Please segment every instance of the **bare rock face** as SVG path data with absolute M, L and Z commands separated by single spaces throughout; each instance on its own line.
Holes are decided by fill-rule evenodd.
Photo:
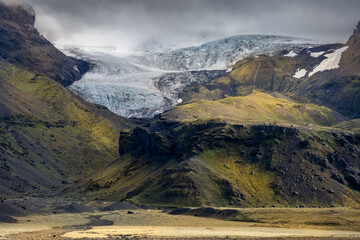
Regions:
M 34 26 L 35 20 L 35 11 L 29 4 L 19 4 L 8 2 L 0 2 L 0 57 L 13 64 L 25 67 L 29 70 L 41 73 L 55 80 L 65 86 L 69 85 L 80 78 L 89 68 L 89 64 L 83 61 L 68 57 L 52 45 L 48 40 L 41 36 Z
M 5 20 L 19 23 L 23 24 L 27 24 L 34 25 L 35 21 L 35 12 L 31 5 L 24 3 L 23 4 L 7 2 L 0 2 L 0 18 L 4 19 Z
M 360 20 L 356 27 L 353 31 L 353 33 L 348 40 L 346 44 L 347 46 L 351 48 L 353 46 L 359 44 L 360 36 Z
M 349 47 L 348 48 L 342 55 L 341 62 L 340 61 L 341 71 L 341 75 L 356 75 L 359 71 L 360 73 L 360 53 L 359 49 L 360 43 L 360 22 L 359 22 L 356 27 L 353 31 L 353 33 L 345 44 Z
M 354 30 L 354 34 L 359 34 L 360 32 L 360 20 L 359 22 Z

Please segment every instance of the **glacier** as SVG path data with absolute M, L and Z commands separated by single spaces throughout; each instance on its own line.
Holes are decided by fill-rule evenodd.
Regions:
M 297 48 L 311 45 L 310 40 L 290 37 L 266 35 L 239 35 L 204 43 L 198 46 L 178 47 L 171 45 L 171 47 L 164 47 L 154 40 L 138 48 L 136 52 L 120 53 L 113 48 L 74 46 L 64 46 L 62 49 L 65 54 L 88 61 L 93 65 L 92 69 L 83 76 L 81 80 L 75 82 L 68 88 L 87 101 L 105 106 L 111 111 L 123 117 L 150 118 L 169 109 L 176 104 L 181 103 L 178 94 L 187 86 L 206 82 L 226 74 L 226 70 L 231 68 L 234 63 L 246 57 L 263 54 L 272 55 L 284 50 L 291 51 Z

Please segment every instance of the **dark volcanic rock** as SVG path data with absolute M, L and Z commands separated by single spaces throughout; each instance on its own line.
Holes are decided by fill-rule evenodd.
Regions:
M 192 210 L 189 208 L 179 208 L 174 210 L 173 210 L 168 213 L 172 215 L 177 215 L 186 214 Z
M 75 213 L 90 212 L 94 210 L 90 207 L 85 205 L 82 205 L 77 203 L 73 203 L 69 205 L 68 205 L 63 208 L 66 213 Z
M 28 212 L 23 208 L 14 204 L 13 204 L 6 202 L 1 202 L 0 205 L 0 215 L 3 216 L 9 216 L 7 215 L 14 216 L 24 216 L 28 214 Z
M 68 57 L 57 49 L 47 40 L 42 36 L 39 33 L 34 26 L 35 18 L 35 13 L 32 7 L 26 4 L 12 4 L 10 5 L 0 2 L 0 57 L 11 63 L 25 67 L 33 71 L 37 71 L 55 80 L 65 86 L 69 85 L 80 78 L 89 68 L 89 64 L 83 61 Z
M 204 207 L 200 208 L 196 208 L 194 209 L 186 208 L 178 208 L 168 213 L 171 215 L 188 215 L 202 217 L 218 218 L 223 219 L 230 219 L 228 218 L 234 219 L 239 213 L 239 211 L 234 209 L 226 209 L 222 210 L 209 207 Z
M 35 21 L 35 12 L 33 8 L 29 4 L 23 3 L 24 4 L 4 3 L 0 2 L 0 17 L 5 20 L 10 21 L 17 22 L 17 23 L 34 25 Z
M 357 26 L 354 30 L 352 35 L 350 37 L 346 43 L 348 47 L 348 49 L 342 54 L 341 63 L 340 61 L 341 70 L 340 74 L 344 76 L 348 75 L 352 75 L 358 73 L 360 70 L 360 53 L 359 49 L 360 43 L 360 21 Z
M 155 181 L 157 198 L 171 203 L 181 199 L 184 206 L 187 201 L 196 206 L 200 197 L 208 196 L 211 188 L 231 206 L 244 206 L 253 201 L 251 195 L 233 180 L 226 180 L 213 171 L 206 162 L 196 156 L 213 149 L 240 149 L 234 153 L 246 163 L 259 164 L 263 167 L 257 171 L 249 171 L 247 178 L 262 178 L 264 171 L 274 175 L 271 188 L 276 196 L 291 205 L 297 204 L 300 197 L 303 204 L 312 204 L 315 198 L 320 205 L 328 206 L 343 200 L 343 196 L 349 195 L 346 189 L 360 190 L 359 163 L 360 152 L 357 147 L 360 143 L 356 135 L 331 132 L 322 132 L 321 137 L 314 133 L 306 133 L 297 128 L 272 125 L 255 125 L 249 126 L 229 124 L 213 121 L 188 124 L 172 124 L 162 120 L 152 122 L 147 128 L 139 128 L 120 133 L 120 154 L 131 154 L 144 163 L 158 165 L 160 158 L 163 162 L 177 160 L 176 166 L 166 168 L 159 177 L 160 181 Z M 151 183 L 123 199 L 129 199 L 149 190 Z M 157 151 L 165 146 L 172 151 Z M 326 141 L 332 144 L 332 149 L 326 144 L 320 144 Z M 274 205 L 278 202 L 272 201 L 268 206 Z M 290 159 L 288 153 L 292 154 Z M 230 164 L 223 167 L 228 168 Z
M 165 137 L 157 133 L 151 133 L 145 129 L 139 127 L 134 129 L 132 133 L 124 131 L 120 133 L 120 139 L 119 154 L 123 154 L 129 151 L 133 151 L 138 156 L 148 155 L 149 156 L 157 159 L 162 158 L 167 155 L 171 153 L 171 149 L 172 147 Z
M 100 209 L 102 211 L 107 211 L 124 210 L 130 210 L 139 209 L 138 207 L 130 203 L 126 202 L 117 202 Z
M 17 221 L 17 220 L 9 216 L 4 216 L 0 215 L 0 223 L 16 223 Z

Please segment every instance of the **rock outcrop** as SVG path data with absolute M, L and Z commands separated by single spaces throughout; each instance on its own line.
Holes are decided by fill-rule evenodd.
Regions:
M 157 204 L 191 206 L 259 206 L 263 205 L 294 206 L 301 204 L 307 206 L 328 206 L 337 205 L 354 206 L 359 203 L 357 199 L 360 187 L 359 164 L 357 160 L 360 156 L 359 146 L 360 138 L 358 134 L 305 130 L 301 128 L 270 125 L 249 125 L 231 124 L 215 121 L 205 121 L 188 123 L 170 122 L 166 120 L 160 120 L 139 128 L 120 132 L 120 160 L 107 168 L 102 175 L 100 171 L 82 183 L 88 193 L 90 185 L 96 185 L 97 189 L 91 189 L 91 197 L 98 197 L 97 190 L 102 198 L 114 201 L 118 199 L 132 201 L 141 204 Z
M 349 48 L 342 54 L 341 65 L 341 75 L 354 75 L 360 71 L 360 21 L 353 31 L 353 33 L 348 40 L 346 44 Z
M 83 61 L 68 57 L 56 48 L 38 32 L 34 26 L 35 20 L 35 11 L 30 5 L 24 4 L 11 4 L 0 2 L 0 57 L 18 66 L 25 67 L 29 70 L 41 73 L 55 80 L 65 86 L 69 85 L 80 78 L 89 68 L 89 64 Z

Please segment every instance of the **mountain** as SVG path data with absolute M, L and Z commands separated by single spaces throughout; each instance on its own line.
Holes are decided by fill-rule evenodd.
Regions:
M 1 47 L 0 57 L 17 66 L 24 67 L 28 70 L 32 71 L 36 71 L 45 75 L 55 80 L 65 86 L 69 85 L 80 78 L 89 68 L 89 64 L 81 60 L 66 57 L 65 55 L 53 46 L 50 42 L 40 35 L 34 26 L 35 20 L 35 10 L 29 5 L 24 3 L 22 4 L 12 4 L 0 1 L 0 49 Z
M 297 103 L 269 96 L 264 93 L 257 93 L 254 95 L 262 100 L 264 109 L 257 108 L 255 103 L 248 105 L 253 99 L 251 95 L 237 99 L 222 99 L 224 106 L 217 107 L 214 103 L 208 107 L 201 105 L 190 106 L 185 105 L 164 114 L 158 119 L 132 130 L 125 130 L 120 133 L 120 159 L 106 168 L 82 180 L 79 187 L 74 190 L 77 196 L 85 196 L 90 199 L 103 199 L 113 201 L 125 200 L 133 203 L 162 206 L 270 206 L 274 204 L 278 206 L 293 206 L 304 205 L 326 206 L 335 205 L 358 206 L 359 184 L 357 175 L 359 152 L 357 147 L 360 142 L 357 135 L 343 133 L 339 130 L 327 127 L 344 119 L 329 109 Z M 229 112 L 235 116 L 238 104 L 240 112 L 244 110 L 241 106 L 245 106 L 245 115 L 258 116 L 253 122 L 236 118 L 236 121 L 224 115 L 224 108 L 234 106 Z M 276 109 L 268 115 L 287 115 L 275 124 L 273 117 L 269 122 L 259 114 Z M 188 119 L 179 118 L 179 110 L 193 113 L 192 118 Z M 302 116 L 303 109 L 309 113 Z M 205 119 L 202 112 L 210 117 Z
M 125 120 L 111 113 L 105 108 L 87 103 L 65 88 L 61 83 L 65 85 L 82 76 L 72 68 L 77 64 L 88 64 L 65 56 L 46 40 L 39 35 L 33 25 L 35 17 L 30 7 L 26 5 L 6 5 L 0 2 L 0 25 L 1 29 L 0 40 L 0 143 L 0 197 L 15 197 L 23 195 L 47 196 L 58 193 L 75 181 L 96 171 L 103 168 L 118 158 L 118 142 L 119 132 L 123 126 L 129 127 Z M 53 76 L 57 79 L 52 79 L 47 76 Z
M 143 44 L 137 53 L 120 54 L 115 51 L 106 51 L 102 49 L 90 49 L 86 47 L 66 47 L 65 52 L 70 55 L 93 63 L 94 67 L 79 81 L 74 82 L 69 88 L 87 101 L 105 106 L 114 113 L 126 117 L 151 117 L 169 109 L 181 101 L 178 95 L 186 86 L 207 82 L 222 74 L 234 63 L 239 60 L 251 55 L 264 54 L 272 55 L 287 49 L 297 48 L 310 45 L 309 40 L 289 37 L 265 35 L 239 35 L 205 43 L 201 45 L 184 48 L 176 48 L 169 46 L 157 39 L 152 39 Z
M 358 33 L 355 33 L 346 44 L 332 44 L 306 48 L 301 49 L 292 56 L 283 55 L 270 57 L 266 56 L 251 57 L 238 62 L 233 66 L 233 71 L 222 78 L 216 79 L 201 86 L 194 86 L 186 88 L 178 96 L 185 102 L 205 98 L 210 100 L 224 98 L 226 95 L 233 96 L 245 95 L 251 93 L 254 88 L 261 89 L 267 91 L 275 91 L 280 92 L 300 102 L 311 102 L 329 107 L 348 117 L 353 118 L 359 117 L 359 82 L 356 58 L 359 51 L 351 39 L 355 39 Z
M 283 50 L 289 50 L 294 47 L 308 46 L 312 44 L 311 40 L 290 37 L 270 35 L 237 35 L 201 44 L 202 45 L 178 49 L 172 51 L 156 52 L 151 52 L 144 55 L 145 63 L 151 66 L 156 66 L 159 68 L 169 70 L 186 70 L 190 71 L 199 70 L 225 70 L 231 67 L 237 61 L 251 55 L 265 54 L 272 55 Z
M 70 49 L 72 54 L 79 54 L 94 67 L 80 80 L 68 85 L 81 77 L 82 72 L 73 67 L 89 66 L 89 64 L 64 55 L 39 35 L 33 25 L 34 14 L 28 5 L 2 5 L 0 23 L 2 27 L 0 67 L 0 195 L 4 197 L 39 196 L 44 197 L 55 196 L 108 201 L 126 201 L 154 206 L 287 206 L 359 206 L 360 192 L 360 152 L 358 96 L 359 90 L 357 60 L 358 52 L 357 43 L 358 27 L 347 44 L 309 45 L 285 43 L 289 48 L 283 46 L 284 37 L 235 37 L 199 46 L 157 53 L 151 58 L 149 53 L 127 56 L 101 51 Z M 148 119 L 128 119 L 115 115 L 102 106 L 86 102 L 71 91 L 82 85 L 96 90 L 100 86 L 98 80 L 107 76 L 96 97 L 103 96 L 110 103 L 119 99 L 135 99 L 127 107 L 128 113 L 134 115 L 143 107 L 139 115 L 151 116 L 157 111 L 167 110 Z M 230 69 L 210 70 L 229 59 L 229 48 L 232 56 L 243 56 Z M 155 104 L 156 109 L 145 105 L 159 100 L 155 93 L 162 93 L 161 99 L 170 98 L 168 105 Z M 280 45 L 268 42 L 280 40 Z M 178 105 L 170 108 L 181 97 Z M 251 49 L 250 56 L 244 53 Z
M 360 45 L 359 40 L 360 42 L 360 21 L 354 30 L 352 35 L 348 40 L 346 44 L 347 47 L 348 45 L 348 49 L 343 53 L 342 58 L 340 63 L 341 73 L 344 75 L 352 75 L 355 73 L 359 73 L 360 71 L 360 60 L 359 49 Z
M 347 44 L 332 44 L 294 48 L 289 51 L 281 51 L 273 56 L 260 55 L 248 57 L 235 63 L 231 71 L 218 78 L 205 82 L 185 87 L 179 95 L 184 102 L 149 120 L 138 120 L 136 128 L 120 131 L 119 149 L 120 159 L 106 168 L 82 180 L 69 191 L 79 196 L 85 196 L 90 199 L 102 199 L 114 201 L 124 200 L 139 204 L 162 206 L 328 206 L 336 205 L 347 206 L 359 206 L 360 187 L 359 120 L 353 118 L 357 116 L 358 72 L 354 66 L 344 72 L 349 57 L 357 56 L 359 49 L 349 44 L 350 39 Z

